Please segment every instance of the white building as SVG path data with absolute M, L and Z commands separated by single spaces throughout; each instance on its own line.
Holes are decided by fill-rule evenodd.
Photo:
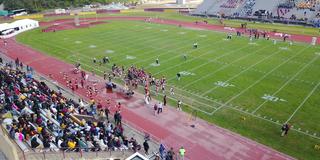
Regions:
M 64 14 L 68 12 L 64 9 L 56 9 L 54 10 L 55 14 Z
M 23 20 L 18 20 L 14 22 L 10 23 L 4 23 L 0 24 L 0 38 L 3 39 L 12 37 L 18 34 L 32 29 L 40 27 L 39 26 L 39 22 L 34 20 L 28 19 L 21 19 Z

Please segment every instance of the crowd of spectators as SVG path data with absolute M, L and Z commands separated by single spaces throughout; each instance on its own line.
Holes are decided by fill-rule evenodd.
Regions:
M 123 134 L 124 132 L 121 121 L 121 109 L 117 110 L 115 116 L 116 124 L 108 120 L 109 108 L 104 107 L 93 100 L 89 104 L 85 104 L 81 99 L 78 104 L 72 100 L 65 97 L 59 92 L 54 91 L 47 86 L 45 82 L 40 82 L 32 78 L 32 73 L 22 71 L 23 67 L 17 58 L 15 66 L 13 62 L 3 65 L 0 69 L 0 104 L 2 108 L 1 112 L 7 117 L 4 121 L 5 127 L 11 138 L 25 145 L 34 150 L 38 150 L 45 151 L 49 150 L 80 151 L 121 150 L 131 150 L 136 151 L 142 148 L 134 138 L 128 138 Z M 98 113 L 106 119 L 102 121 L 79 120 L 73 113 L 94 115 Z
M 224 8 L 236 8 L 239 4 L 243 2 L 243 0 L 228 0 L 219 7 Z
M 319 2 L 319 0 L 304 0 L 299 2 L 296 4 L 296 7 L 299 9 L 311 9 L 315 8 L 316 4 L 320 3 Z
M 291 9 L 295 7 L 295 1 L 293 0 L 288 0 L 284 2 L 279 4 L 278 7 L 279 8 Z
M 241 15 L 244 16 L 251 16 L 253 12 L 253 7 L 255 4 L 256 3 L 255 0 L 245 0 L 244 4 L 245 3 L 241 12 Z
M 314 27 L 320 28 L 320 17 L 318 18 L 314 18 L 311 22 L 313 23 Z

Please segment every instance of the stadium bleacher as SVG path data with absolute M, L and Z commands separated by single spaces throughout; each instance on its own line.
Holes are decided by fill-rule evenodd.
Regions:
M 3 107 L 2 112 L 6 117 L 3 122 L 3 126 L 8 133 L 10 137 L 14 140 L 21 150 L 26 152 L 30 150 L 37 151 L 50 151 L 55 152 L 59 151 L 76 152 L 82 151 L 86 152 L 107 151 L 137 151 L 141 149 L 141 145 L 132 136 L 130 139 L 125 136 L 121 121 L 121 113 L 117 111 L 115 115 L 115 123 L 100 121 L 91 121 L 79 120 L 73 113 L 92 115 L 99 112 L 103 115 L 106 110 L 98 107 L 98 103 L 93 101 L 89 104 L 85 106 L 81 99 L 79 104 L 70 99 L 63 97 L 60 93 L 50 89 L 44 82 L 40 82 L 32 78 L 30 72 L 24 72 L 19 69 L 19 63 L 15 66 L 11 63 L 7 63 L 5 66 L 0 68 L 0 80 L 1 84 L 0 93 L 0 102 Z
M 253 18 L 259 18 L 263 17 L 267 19 L 281 21 L 285 23 L 289 22 L 303 22 L 306 24 L 312 25 L 319 27 L 320 0 L 265 0 L 206 0 L 201 4 L 197 8 L 193 13 L 193 15 L 218 16 L 219 18 L 222 14 L 223 16 L 236 17 L 240 17 L 244 18 L 248 17 Z

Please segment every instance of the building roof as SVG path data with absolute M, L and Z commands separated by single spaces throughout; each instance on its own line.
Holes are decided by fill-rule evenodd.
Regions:
M 30 19 L 21 19 L 23 20 L 18 20 L 11 23 L 4 23 L 0 24 L 0 30 L 1 30 L 14 27 L 21 26 L 33 23 L 37 23 L 38 21 Z

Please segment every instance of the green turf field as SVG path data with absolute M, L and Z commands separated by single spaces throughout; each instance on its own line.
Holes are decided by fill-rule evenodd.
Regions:
M 300 34 L 314 36 L 320 36 L 320 30 L 317 28 L 303 26 L 295 25 L 288 25 L 276 23 L 268 23 L 252 22 L 241 20 L 231 20 L 225 19 L 223 23 L 223 25 L 231 27 L 240 27 L 242 23 L 248 23 L 247 27 L 249 28 L 253 28 L 268 31 L 273 31 L 282 32 L 290 34 Z M 116 16 L 132 16 L 153 17 L 178 20 L 191 22 L 207 20 L 209 24 L 221 25 L 218 18 L 209 18 L 189 16 L 187 15 L 174 13 L 158 12 L 140 12 L 134 11 L 136 12 L 122 13 L 107 14 L 89 15 L 84 15 L 79 17 L 84 19 L 89 18 L 95 17 Z M 74 18 L 74 16 L 54 16 L 50 17 L 47 17 L 38 19 L 36 20 L 43 21 L 51 21 L 56 19 L 67 18 Z M 0 20 L 0 22 L 11 22 L 15 20 L 13 20 Z
M 316 159 L 320 157 L 320 151 L 314 149 L 314 145 L 320 144 L 320 47 L 299 43 L 290 44 L 278 41 L 276 45 L 271 41 L 261 39 L 250 42 L 247 37 L 237 37 L 233 36 L 232 40 L 226 40 L 226 34 L 217 32 L 191 29 L 172 26 L 139 22 L 109 21 L 108 23 L 89 28 L 49 33 L 42 33 L 39 29 L 21 34 L 17 39 L 21 42 L 31 46 L 52 56 L 57 57 L 70 63 L 81 62 L 85 69 L 90 70 L 95 69 L 100 75 L 105 71 L 109 71 L 112 63 L 127 66 L 135 65 L 145 69 L 158 77 L 165 76 L 169 83 L 167 90 L 171 87 L 175 87 L 175 96 L 170 96 L 172 104 L 176 104 L 176 99 L 180 99 L 188 106 L 183 109 L 188 112 L 197 111 L 197 116 L 243 135 L 300 159 Z M 280 138 L 280 125 L 287 121 L 294 126 L 288 137 Z M 101 58 L 108 55 L 112 62 L 109 66 L 100 66 L 92 64 L 92 57 Z M 195 41 L 200 45 L 198 49 L 191 48 Z M 182 75 L 180 82 L 175 77 L 179 71 Z M 156 58 L 160 59 L 160 66 L 154 65 Z M 184 54 L 188 55 L 186 60 L 182 59 Z M 242 120 L 243 116 L 247 120 Z

